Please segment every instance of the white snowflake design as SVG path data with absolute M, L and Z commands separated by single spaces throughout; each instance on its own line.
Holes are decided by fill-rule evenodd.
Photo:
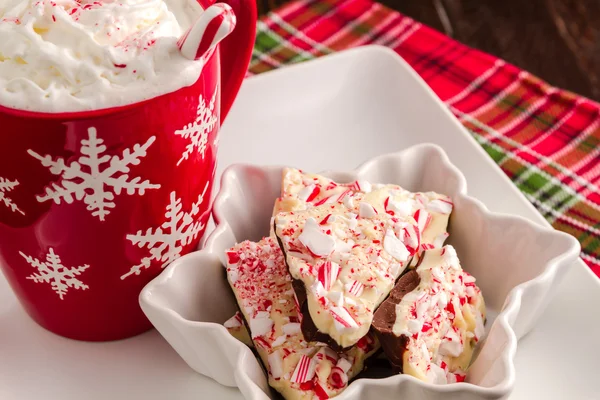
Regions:
M 8 207 L 13 212 L 17 212 L 23 215 L 26 215 L 23 211 L 19 209 L 17 205 L 5 194 L 11 191 L 20 183 L 17 180 L 11 181 L 0 176 L 0 201 L 2 201 L 6 207 Z
M 155 136 L 150 137 L 143 145 L 135 144 L 132 150 L 128 149 L 123 150 L 122 157 L 103 154 L 107 148 L 102 139 L 98 138 L 96 128 L 88 128 L 88 138 L 81 141 L 81 155 L 78 160 L 67 165 L 63 159 L 59 158 L 54 161 L 50 155 L 42 156 L 30 149 L 27 153 L 41 161 L 42 165 L 49 168 L 51 173 L 55 175 L 61 175 L 62 181 L 58 183 L 52 183 L 50 187 L 46 187 L 46 195 L 36 196 L 38 202 L 52 200 L 59 205 L 63 200 L 70 205 L 75 199 L 79 201 L 83 200 L 91 214 L 98 217 L 100 221 L 104 221 L 106 216 L 110 213 L 110 209 L 115 208 L 114 198 L 124 190 L 130 195 L 138 194 L 143 196 L 147 189 L 159 189 L 160 185 L 151 183 L 147 180 L 141 182 L 141 177 L 136 177 L 130 180 L 129 173 L 131 165 L 138 165 L 141 159 L 147 155 L 147 150 L 155 140 Z
M 38 273 L 31 274 L 25 279 L 30 279 L 37 283 L 50 283 L 52 288 L 58 295 L 62 301 L 70 288 L 85 290 L 90 287 L 76 278 L 84 271 L 90 267 L 87 264 L 82 266 L 68 268 L 63 266 L 59 256 L 55 254 L 53 248 L 49 248 L 49 252 L 46 255 L 46 261 L 44 262 L 20 252 L 19 253 L 30 265 L 38 270 Z
M 156 261 L 162 263 L 160 268 L 164 268 L 170 263 L 180 257 L 183 250 L 183 246 L 190 244 L 199 234 L 206 227 L 197 218 L 209 184 L 207 183 L 201 195 L 199 195 L 197 202 L 192 204 L 190 212 L 183 212 L 182 209 L 181 199 L 177 197 L 175 191 L 170 193 L 170 201 L 166 208 L 165 216 L 166 220 L 161 226 L 154 228 L 148 228 L 144 233 L 141 229 L 135 234 L 128 234 L 126 238 L 134 244 L 141 248 L 145 247 L 149 249 L 149 256 L 142 258 L 140 264 L 131 267 L 130 271 L 120 277 L 122 280 L 132 275 L 140 275 L 141 271 L 150 267 L 152 261 Z
M 175 134 L 190 140 L 190 141 L 177 164 L 178 167 L 185 159 L 186 161 L 195 149 L 204 159 L 208 141 L 208 135 L 214 128 L 218 120 L 215 110 L 215 104 L 218 88 L 218 84 L 208 105 L 207 105 L 203 95 L 199 95 L 199 100 L 196 120 L 186 125 L 181 129 L 175 131 Z

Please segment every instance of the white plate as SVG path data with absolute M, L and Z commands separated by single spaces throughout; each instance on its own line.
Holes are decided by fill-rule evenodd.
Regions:
M 432 142 L 441 145 L 467 178 L 469 193 L 481 200 L 492 210 L 520 215 L 541 224 L 546 222 L 431 92 L 410 68 L 390 50 L 364 47 L 311 62 L 265 74 L 247 80 L 225 125 L 221 136 L 219 176 L 224 167 L 237 162 L 277 165 L 282 164 L 300 165 L 309 170 L 350 169 L 373 156 L 398 150 L 420 142 Z M 0 399 L 153 399 L 243 399 L 237 390 L 224 387 L 193 372 L 155 331 L 121 342 L 97 344 L 75 342 L 57 337 L 41 329 L 25 315 L 0 275 Z M 532 332 L 520 342 L 516 360 L 517 382 L 511 399 L 597 399 L 597 362 L 600 358 L 600 348 L 595 342 L 600 336 L 600 319 L 594 307 L 600 306 L 600 283 L 580 260 L 565 278 L 557 296 Z

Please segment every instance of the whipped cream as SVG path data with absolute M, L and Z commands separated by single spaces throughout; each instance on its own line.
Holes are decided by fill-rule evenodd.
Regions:
M 178 50 L 177 40 L 203 12 L 201 6 L 193 0 L 0 0 L 0 105 L 5 107 L 44 112 L 71 112 L 106 108 L 129 104 L 158 96 L 192 84 L 198 79 L 203 66 L 203 60 L 194 61 L 184 58 Z

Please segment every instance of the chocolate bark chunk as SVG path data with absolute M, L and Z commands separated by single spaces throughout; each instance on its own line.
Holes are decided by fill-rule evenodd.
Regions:
M 409 338 L 405 335 L 396 336 L 393 332 L 393 327 L 396 320 L 396 306 L 406 294 L 417 288 L 420 282 L 419 274 L 414 270 L 410 270 L 398 280 L 394 288 L 390 293 L 389 297 L 380 305 L 374 316 L 372 327 L 375 332 L 386 355 L 395 372 L 402 372 L 402 364 L 403 356 L 408 344 Z
M 338 184 L 324 177 L 288 168 L 283 173 L 281 196 L 274 208 L 271 236 L 276 236 L 286 256 L 286 264 L 294 283 L 294 289 L 300 304 L 300 311 L 305 317 L 301 328 L 307 340 L 318 340 L 338 349 L 351 347 L 369 332 L 375 309 L 387 296 L 398 278 L 410 262 L 410 258 L 422 250 L 441 246 L 448 235 L 446 229 L 453 204 L 449 197 L 432 192 L 420 193 L 410 192 L 397 185 L 371 184 L 365 181 L 357 181 L 350 184 Z

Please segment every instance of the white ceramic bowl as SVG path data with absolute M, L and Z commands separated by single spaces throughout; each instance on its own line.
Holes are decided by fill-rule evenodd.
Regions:
M 458 169 L 451 164 L 441 147 L 424 143 L 398 153 L 380 156 L 364 164 L 353 172 L 324 172 L 326 176 L 340 182 L 352 181 L 359 178 L 375 183 L 397 184 L 411 191 L 434 191 L 448 195 L 454 200 L 454 207 L 449 226 L 449 243 L 455 246 L 463 268 L 476 277 L 485 299 L 489 315 L 486 327 L 486 337 L 464 383 L 436 385 L 421 382 L 409 376 L 398 375 L 383 379 L 357 379 L 337 399 L 396 399 L 400 398 L 458 400 L 506 398 L 512 389 L 515 379 L 514 359 L 518 339 L 530 331 L 552 296 L 565 271 L 579 255 L 580 247 L 578 240 L 564 233 L 541 227 L 519 217 L 490 213 L 483 204 L 467 195 L 466 181 Z M 262 368 L 250 349 L 232 337 L 221 324 L 236 312 L 236 304 L 225 277 L 223 265 L 225 250 L 240 241 L 248 239 L 257 241 L 268 234 L 273 203 L 280 193 L 282 167 L 267 167 L 236 165 L 224 171 L 220 191 L 215 200 L 213 211 L 217 227 L 208 238 L 204 249 L 187 255 L 175 261 L 145 287 L 140 296 L 140 305 L 152 323 L 191 368 L 225 385 L 238 387 L 247 400 L 268 399 L 271 393 Z

